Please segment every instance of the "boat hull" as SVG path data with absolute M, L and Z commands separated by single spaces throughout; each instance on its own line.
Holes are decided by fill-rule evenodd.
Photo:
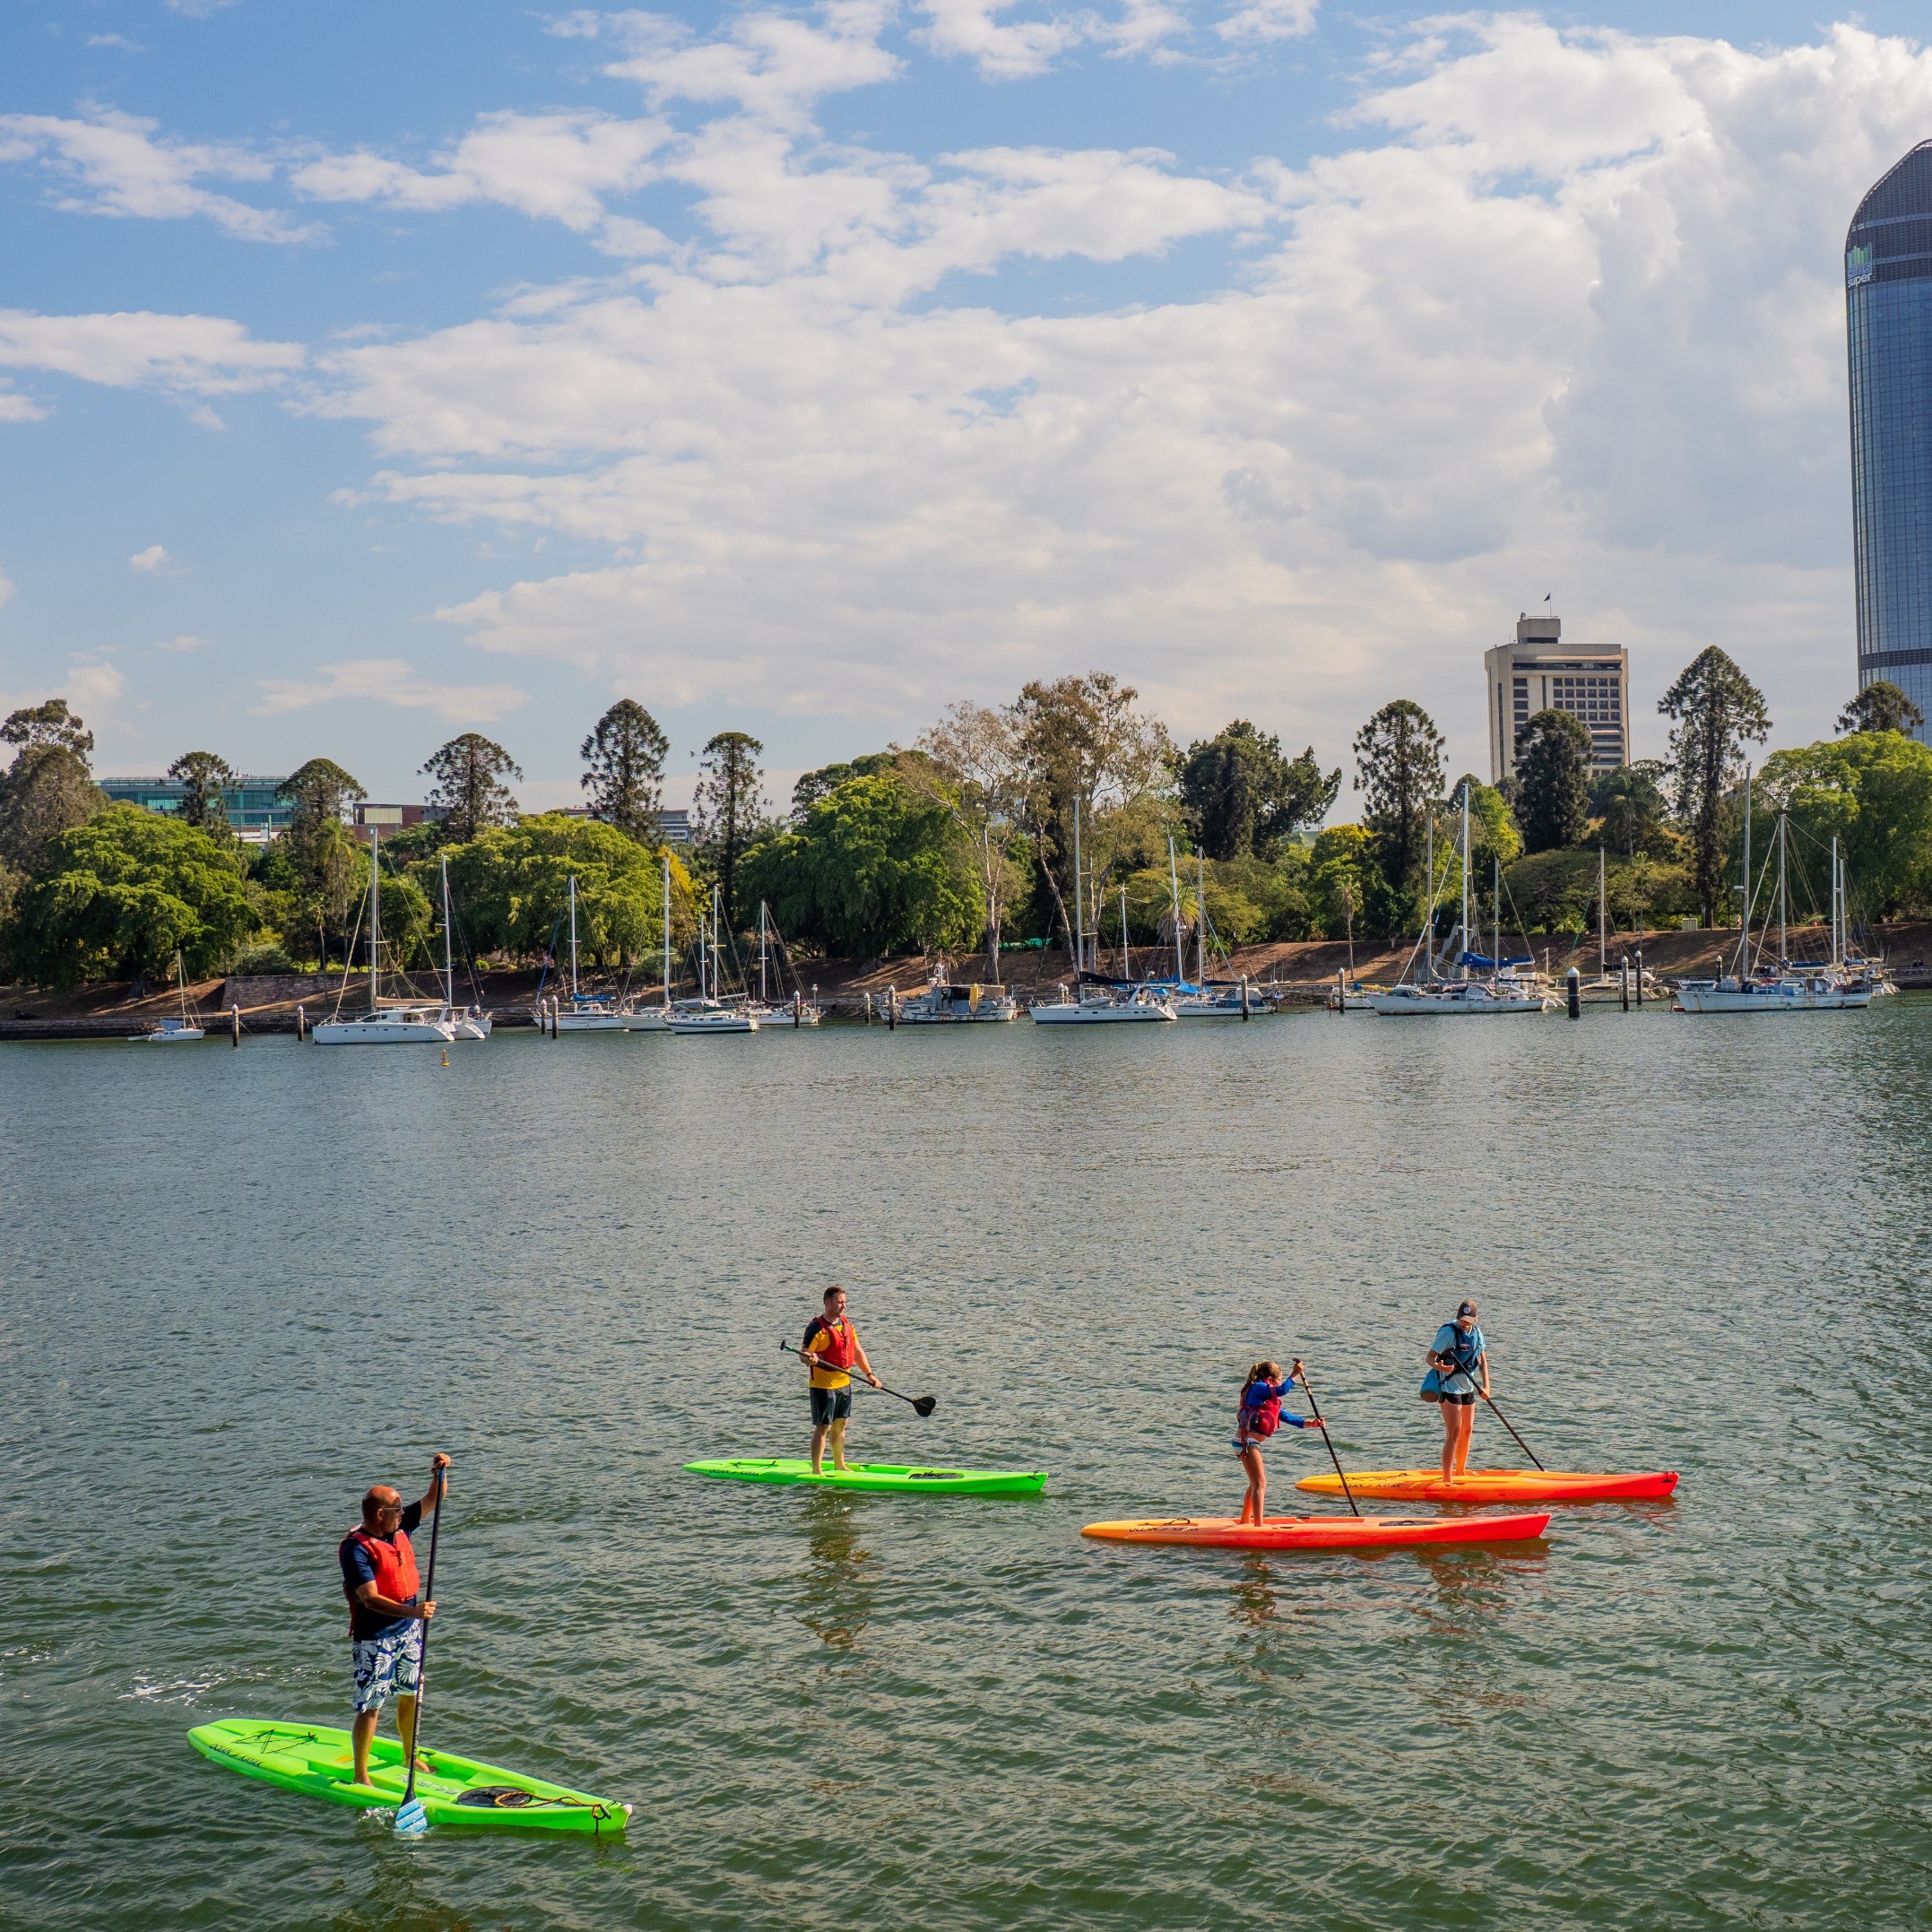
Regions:
M 1113 1542 L 1281 1551 L 1399 1547 L 1429 1545 L 1529 1540 L 1543 1536 L 1549 1522 L 1547 1512 L 1483 1516 L 1417 1518 L 1341 1515 L 1269 1519 L 1258 1524 L 1225 1518 L 1139 1520 L 1099 1522 L 1082 1527 L 1082 1536 Z
M 1372 993 L 1365 1000 L 1370 1009 L 1380 1016 L 1424 1018 L 1484 1017 L 1544 1013 L 1552 1003 L 1538 996 L 1507 995 L 1486 995 L 1479 998 L 1425 992 L 1410 992 L 1393 990 L 1385 993 Z
M 1732 1013 L 1770 1014 L 1805 1011 L 1859 1009 L 1869 1007 L 1873 992 L 1867 987 L 1837 985 L 1830 983 L 1785 982 L 1762 988 L 1727 988 L 1707 983 L 1681 983 L 1677 990 L 1678 1009 L 1694 1014 Z
M 1047 1482 L 1047 1472 L 973 1470 L 915 1465 L 853 1464 L 844 1472 L 829 1467 L 815 1477 L 808 1461 L 801 1459 L 735 1458 L 695 1462 L 684 1466 L 687 1471 L 717 1478 L 769 1486 L 820 1487 L 888 1493 L 973 1495 L 1039 1494 Z
M 1438 1468 L 1393 1471 L 1348 1471 L 1348 1486 L 1357 1498 L 1413 1502 L 1480 1503 L 1578 1503 L 1657 1499 L 1671 1495 L 1679 1478 L 1676 1471 L 1599 1474 L 1530 1470 L 1470 1470 L 1452 1482 L 1444 1481 Z M 1339 1496 L 1344 1494 L 1339 1478 L 1331 1472 L 1303 1477 L 1295 1486 L 1307 1493 Z
M 312 1037 L 316 1044 L 449 1044 L 457 1037 L 450 1022 L 438 1020 L 395 1021 L 377 1019 L 322 1022 L 313 1027 Z
M 1169 1008 L 1156 1005 L 1086 1006 L 1070 1004 L 1036 1006 L 1031 1009 L 1031 1017 L 1037 1025 L 1064 1025 L 1166 1024 L 1174 1022 L 1177 1015 Z

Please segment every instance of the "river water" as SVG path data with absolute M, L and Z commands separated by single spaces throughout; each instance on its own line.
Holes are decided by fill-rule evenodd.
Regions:
M 452 1051 L 331 1052 L 275 1040 L 157 1051 L 103 1044 L 1 1047 L 0 1427 L 4 1433 L 0 1923 L 33 1927 L 895 1928 L 1887 1926 L 1932 1923 L 1928 1314 L 1930 1003 L 1902 997 L 1861 1015 L 1694 1020 L 1653 1011 L 1451 1027 L 1315 1014 L 1159 1029 L 851 1028 L 723 1039 L 506 1036 Z M 1502 1405 L 1552 1467 L 1680 1468 L 1675 1502 L 1561 1511 L 1546 1543 L 1501 1549 L 1291 1557 L 1095 1545 L 1078 1528 L 1104 1516 L 1233 1511 L 1242 1483 L 1225 1441 L 1245 1364 L 1300 1351 L 1357 1468 L 1431 1462 L 1440 1428 L 1415 1391 L 1436 1321 L 1478 1294 Z M 420 1487 L 438 1446 L 457 1463 L 442 1543 L 426 1740 L 634 1802 L 621 1844 L 438 1833 L 409 1844 L 370 1818 L 239 1779 L 194 1754 L 185 1730 L 221 1714 L 347 1722 L 348 1659 L 334 1550 L 372 1479 Z M 855 1453 L 1053 1471 L 1038 1501 L 838 1496 L 710 1483 L 680 1471 L 697 1456 L 803 1451 L 801 1377 L 780 1355 L 833 1278 L 893 1385 L 940 1399 L 929 1422 L 882 1397 L 860 1398 Z M 1288 1433 L 1270 1454 L 1272 1506 L 1326 1508 L 1289 1486 L 1325 1462 L 1317 1436 Z M 1484 1413 L 1477 1461 L 1520 1462 Z

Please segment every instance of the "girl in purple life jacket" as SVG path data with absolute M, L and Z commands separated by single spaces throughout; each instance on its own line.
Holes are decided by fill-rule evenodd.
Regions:
M 1302 1428 L 1324 1426 L 1319 1418 L 1282 1412 L 1282 1402 L 1302 1373 L 1303 1364 L 1297 1357 L 1285 1379 L 1278 1365 L 1271 1361 L 1259 1361 L 1251 1367 L 1242 1390 L 1238 1408 L 1236 1434 L 1232 1443 L 1249 1480 L 1238 1520 L 1261 1524 L 1264 1520 L 1266 1474 L 1261 1448 L 1281 1423 Z

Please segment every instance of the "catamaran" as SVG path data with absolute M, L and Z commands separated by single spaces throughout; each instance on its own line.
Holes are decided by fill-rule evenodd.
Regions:
M 447 856 L 442 856 L 440 862 L 446 949 L 445 1002 L 441 1017 L 451 1025 L 456 1040 L 481 1040 L 489 1038 L 492 1029 L 492 1015 L 474 1004 L 459 1009 L 455 1007 L 454 994 L 453 933 Z
M 345 1020 L 340 1017 L 341 1002 L 347 991 L 348 973 L 345 966 L 342 988 L 338 992 L 335 1012 L 330 1020 L 316 1025 L 312 1035 L 316 1044 L 452 1044 L 458 1036 L 452 1023 L 436 1004 L 414 1000 L 384 1002 L 381 997 L 379 834 L 372 825 L 368 914 L 369 1009 L 363 1017 Z

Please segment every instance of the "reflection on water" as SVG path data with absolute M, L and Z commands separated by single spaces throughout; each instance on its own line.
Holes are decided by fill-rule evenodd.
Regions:
M 859 1542 L 864 1527 L 861 1506 L 853 1497 L 830 1490 L 815 1490 L 801 1498 L 809 1558 L 799 1595 L 799 1618 L 830 1648 L 853 1650 L 872 1613 L 876 1596 L 874 1558 Z
M 1278 1608 L 1273 1576 L 1266 1561 L 1255 1553 L 1244 1553 L 1242 1574 L 1230 1590 L 1229 1610 L 1233 1619 L 1259 1628 L 1275 1620 Z

